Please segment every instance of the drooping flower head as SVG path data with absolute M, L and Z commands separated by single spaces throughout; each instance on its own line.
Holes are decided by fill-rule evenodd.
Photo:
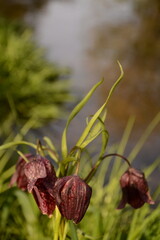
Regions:
M 28 184 L 27 187 L 28 191 L 32 193 L 39 208 L 43 214 L 52 215 L 53 212 L 55 208 L 55 200 L 53 192 L 54 185 L 57 178 L 56 177 L 54 169 L 49 160 L 45 158 L 38 155 L 34 160 L 29 162 L 25 166 L 24 172 L 28 180 Z
M 12 178 L 11 179 L 10 183 L 11 187 L 16 181 L 18 187 L 22 189 L 23 190 L 28 190 L 28 192 L 32 193 L 39 208 L 43 214 L 47 214 L 48 216 L 52 215 L 53 212 L 55 208 L 55 199 L 53 194 L 53 190 L 56 179 L 57 179 L 55 173 L 54 169 L 49 160 L 43 157 L 38 155 L 26 154 L 25 157 L 29 160 L 28 164 L 21 156 L 19 159 L 16 166 L 16 171 Z
M 12 177 L 10 181 L 10 184 L 8 185 L 12 186 L 16 183 L 18 187 L 19 188 L 24 191 L 28 190 L 27 189 L 28 181 L 26 176 L 24 172 L 24 168 L 26 164 L 26 161 L 21 157 L 19 157 L 19 158 L 16 165 L 16 170 Z M 35 156 L 32 154 L 25 154 L 25 157 L 29 160 L 27 161 L 31 161 L 33 160 Z
M 83 217 L 88 207 L 90 200 L 92 192 L 92 191 L 91 187 L 84 182 L 81 178 L 76 175 L 71 175 L 73 176 L 68 176 L 60 178 L 56 181 L 55 186 L 54 188 L 56 205 L 58 206 L 59 210 L 64 217 L 69 220 L 73 220 L 75 223 L 79 223 Z
M 35 156 L 30 162 L 26 163 L 24 170 L 25 176 L 27 177 L 28 181 L 28 183 L 27 188 L 29 192 L 33 192 L 32 191 L 37 182 L 38 181 L 42 183 L 50 194 L 53 195 L 53 188 L 56 180 L 57 178 L 54 169 L 49 160 L 39 155 Z
M 124 208 L 127 203 L 131 205 L 132 207 L 136 209 L 141 207 L 145 204 L 144 203 L 154 204 L 154 202 L 151 197 L 148 189 L 148 185 L 143 172 L 140 171 L 134 168 L 130 167 L 122 176 L 120 180 L 120 184 L 122 189 L 122 198 L 120 203 L 118 207 L 118 209 L 120 209 Z

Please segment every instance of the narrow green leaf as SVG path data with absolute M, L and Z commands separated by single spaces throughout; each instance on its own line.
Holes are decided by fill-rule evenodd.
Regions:
M 121 139 L 117 149 L 116 148 L 117 153 L 121 154 L 122 155 L 124 154 L 125 150 L 131 134 L 132 133 L 135 121 L 135 118 L 134 117 L 130 117 L 128 121 L 124 131 Z M 120 157 L 115 157 L 115 160 L 114 160 L 116 163 L 113 167 L 110 174 L 110 179 L 112 179 L 112 178 L 117 176 L 118 169 L 119 169 L 122 163 L 119 158 L 118 162 L 117 159 Z M 129 160 L 131 159 L 129 158 L 128 158 Z M 125 165 L 124 167 L 126 167 Z
M 128 160 L 129 158 L 131 162 L 137 155 L 142 148 L 144 144 L 149 136 L 153 131 L 156 126 L 160 123 L 160 112 L 159 112 L 152 121 L 146 129 L 143 135 L 140 137 L 135 146 L 131 152 L 128 157 Z
M 65 158 L 66 157 L 68 153 L 67 146 L 67 131 L 70 123 L 73 119 L 79 112 L 84 106 L 90 98 L 100 84 L 102 84 L 103 80 L 101 80 L 101 81 L 94 85 L 90 91 L 88 93 L 81 101 L 73 110 L 70 115 L 66 124 L 66 126 L 63 132 L 62 137 L 62 146 L 61 146 L 63 158 Z
M 84 148 L 91 142 L 101 134 L 103 130 L 104 123 L 106 116 L 106 111 L 104 111 L 103 116 L 100 118 L 98 118 L 98 122 L 96 124 L 96 121 L 94 125 L 91 129 L 88 135 L 85 140 L 82 144 L 81 146 L 82 150 Z
M 46 143 L 51 151 L 48 150 L 48 153 L 55 162 L 59 162 L 58 154 L 54 145 L 50 138 L 49 138 L 45 136 L 44 138 L 43 138 Z
M 77 160 L 77 158 L 75 157 L 66 157 L 63 161 L 63 163 L 64 165 L 71 162 L 76 162 Z
M 12 144 L 13 142 L 17 143 L 17 141 L 20 142 L 23 138 L 24 134 L 25 136 L 27 132 L 33 127 L 34 123 L 33 119 L 31 119 L 27 121 L 25 125 L 21 128 L 20 132 L 14 137 L 12 135 L 8 138 L 6 139 L 5 143 L 1 146 L 0 147 L 0 159 L 1 157 L 0 166 L 0 173 L 2 172 L 8 161 L 12 155 L 14 150 L 15 150 L 15 148 Z M 8 149 L 10 150 L 8 151 L 5 150 L 11 147 L 13 147 L 12 149 Z M 12 145 L 8 145 L 8 147 L 7 148 L 7 144 L 10 144 Z M 19 144 L 15 144 L 15 146 L 17 145 Z M 3 147 L 4 145 L 4 149 Z M 32 146 L 33 148 L 33 145 Z
M 140 238 L 142 234 L 147 228 L 148 227 L 152 224 L 154 223 L 155 219 L 159 217 L 159 210 L 158 208 L 156 209 L 151 213 L 153 214 L 148 215 L 148 211 L 144 212 L 144 211 L 145 210 L 141 211 L 141 216 L 140 214 L 140 210 L 136 211 L 134 215 L 135 217 L 136 215 L 135 220 L 133 217 L 134 223 L 133 225 L 131 222 L 132 229 L 131 227 L 131 231 L 130 231 L 127 239 L 129 240 L 140 239 Z M 140 219 L 141 217 L 142 219 L 141 224 L 138 224 L 138 222 Z M 139 212 L 139 216 L 138 214 Z M 158 237 L 157 239 L 159 239 Z M 143 214 L 144 213 L 146 214 Z
M 138 218 L 139 210 L 138 210 L 136 211 L 135 211 L 133 216 L 132 221 L 130 225 L 130 229 L 129 230 L 127 239 L 130 240 L 132 239 L 133 240 L 132 236 L 135 231 L 136 227 L 136 223 Z
M 99 159 L 103 156 L 106 150 L 107 145 L 109 137 L 109 133 L 108 132 L 105 128 L 105 127 L 104 125 L 104 130 L 102 132 L 102 145 L 101 150 L 99 155 Z
M 36 222 L 36 216 L 35 216 L 33 207 L 28 197 L 24 192 L 17 190 L 15 193 L 15 194 L 17 197 L 17 199 L 20 204 L 21 205 L 24 216 L 27 222 L 32 223 Z
M 17 152 L 26 162 L 30 162 L 29 161 L 26 157 L 21 151 L 17 150 Z
M 13 142 L 7 143 L 3 145 L 0 146 L 0 151 L 3 150 L 13 147 L 19 145 L 24 145 L 22 144 L 27 145 L 33 147 L 35 149 L 36 149 L 36 145 L 32 143 L 25 141 L 16 141 L 18 142 Z
M 46 137 L 43 137 L 44 140 L 50 148 L 51 149 L 56 152 L 56 148 L 50 138 L 45 136 Z
M 145 168 L 144 171 L 146 177 L 150 176 L 154 171 L 154 170 L 160 166 L 160 157 L 159 157 L 153 161 L 153 163 Z
M 7 179 L 11 177 L 15 170 L 15 165 L 11 167 L 4 171 L 1 175 L 0 182 L 3 182 Z
M 104 109 L 105 109 L 108 102 L 110 98 L 116 87 L 119 83 L 123 77 L 123 71 L 122 67 L 118 61 L 118 64 L 120 68 L 120 75 L 119 77 L 110 90 L 106 100 L 105 102 L 98 111 L 94 114 L 92 118 L 89 122 L 82 134 L 77 143 L 76 142 L 76 146 L 81 147 L 81 146 L 83 142 L 86 138 L 89 133 L 90 130 L 93 126 L 95 122 L 98 118 Z

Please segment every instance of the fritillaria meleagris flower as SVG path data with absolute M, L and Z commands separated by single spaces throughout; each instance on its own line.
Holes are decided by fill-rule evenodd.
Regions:
M 118 209 L 120 209 L 124 208 L 127 203 L 131 205 L 132 207 L 136 209 L 141 207 L 145 204 L 144 203 L 154 204 L 154 202 L 151 197 L 148 189 L 148 185 L 143 172 L 140 171 L 134 168 L 132 168 L 130 167 L 122 176 L 120 180 L 120 184 L 122 189 L 122 199 L 118 207 Z
M 43 214 L 52 215 L 53 212 L 55 208 L 55 201 L 54 197 L 53 192 L 54 185 L 57 178 L 56 177 L 54 169 L 49 160 L 45 158 L 40 156 L 36 156 L 36 159 L 26 164 L 25 167 L 24 171 L 26 176 L 28 180 L 28 184 L 27 187 L 28 191 L 32 193 L 39 208 Z
M 31 193 L 32 193 L 37 204 L 39 208 L 43 214 L 47 214 L 48 216 L 52 215 L 53 212 L 55 208 L 55 200 L 53 194 L 53 190 L 56 179 L 57 179 L 55 173 L 54 169 L 49 160 L 45 158 L 38 155 L 35 156 L 30 154 L 26 154 L 25 157 L 29 160 L 28 164 L 21 156 L 19 159 L 16 166 L 16 171 L 12 178 L 9 185 L 13 185 L 16 181 L 18 187 L 22 189 L 23 190 L 27 190 Z
M 26 176 L 24 172 L 24 166 L 26 165 L 26 161 L 21 157 L 19 157 L 19 158 L 16 165 L 16 170 L 12 177 L 10 181 L 10 186 L 14 185 L 16 183 L 18 187 L 19 188 L 24 191 L 28 190 L 27 189 L 28 181 Z M 35 156 L 31 154 L 25 154 L 25 156 L 28 160 L 29 161 L 33 160 Z
M 69 220 L 73 220 L 75 223 L 79 223 L 83 217 L 88 207 L 90 200 L 92 192 L 92 191 L 91 187 L 84 182 L 81 178 L 76 175 L 72 175 L 74 176 L 68 176 L 60 178 L 56 181 L 54 189 L 55 195 L 56 205 L 58 206 L 59 210 L 64 217 Z

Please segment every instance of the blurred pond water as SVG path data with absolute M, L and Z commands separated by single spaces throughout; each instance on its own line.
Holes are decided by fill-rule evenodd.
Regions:
M 34 37 L 37 43 L 46 49 L 48 59 L 61 65 L 70 67 L 72 71 L 72 80 L 71 89 L 79 96 L 83 96 L 90 89 L 92 85 L 104 77 L 105 81 L 94 96 L 80 116 L 73 123 L 69 136 L 72 144 L 76 143 L 74 137 L 80 134 L 85 122 L 84 118 L 94 113 L 103 102 L 107 94 L 110 87 L 117 78 L 119 74 L 119 70 L 116 61 L 119 60 L 124 68 L 125 76 L 123 81 L 118 87 L 112 98 L 108 107 L 108 117 L 107 124 L 111 139 L 110 144 L 120 140 L 126 124 L 130 116 L 135 116 L 136 120 L 131 140 L 128 146 L 128 152 L 134 145 L 151 121 L 160 110 L 159 94 L 160 90 L 160 23 L 159 19 L 160 15 L 160 4 L 158 0 L 154 0 L 151 5 L 149 0 L 142 1 L 94 0 L 84 0 L 26 1 L 8 1 L 1 3 L 1 13 L 9 14 L 13 17 L 24 17 L 25 21 L 31 25 L 34 29 Z M 139 155 L 138 165 L 143 165 L 154 160 L 159 155 L 160 141 L 160 126 L 158 126 L 149 138 Z M 53 126 L 51 124 L 51 131 L 63 131 L 58 122 Z M 55 138 L 49 130 L 46 134 Z M 11 9 L 11 3 L 15 7 Z

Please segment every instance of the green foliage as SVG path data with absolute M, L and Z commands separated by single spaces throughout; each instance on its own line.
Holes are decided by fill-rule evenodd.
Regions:
M 119 178 L 126 169 L 126 165 L 119 159 L 115 158 L 115 162 L 111 164 L 112 158 L 103 159 L 106 149 L 109 135 L 105 125 L 106 111 L 105 109 L 110 97 L 123 76 L 123 71 L 119 63 L 120 71 L 120 76 L 111 89 L 105 102 L 90 119 L 87 119 L 85 128 L 75 145 L 71 150 L 68 147 L 67 133 L 71 122 L 87 102 L 97 88 L 103 81 L 96 84 L 75 108 L 74 108 L 69 117 L 62 135 L 62 151 L 60 156 L 53 143 L 48 137 L 44 137 L 44 141 L 43 146 L 40 142 L 36 145 L 22 140 L 18 134 L 13 141 L 7 140 L 0 148 L 1 158 L 0 163 L 3 169 L 2 176 L 0 180 L 1 191 L 0 196 L 0 217 L 2 220 L 0 226 L 0 235 L 2 235 L 4 240 L 14 239 L 19 240 L 23 239 L 30 240 L 35 239 L 74 240 L 94 239 L 107 240 L 160 240 L 160 216 L 159 218 L 160 205 L 158 204 L 153 208 L 146 204 L 140 209 L 133 211 L 129 206 L 122 210 L 117 210 L 118 202 L 120 201 L 121 195 L 119 184 Z M 14 171 L 13 167 L 9 169 L 3 168 L 10 159 L 7 153 L 20 144 L 31 147 L 42 155 L 49 155 L 53 161 L 55 166 L 57 176 L 64 176 L 77 173 L 92 186 L 93 192 L 90 205 L 81 223 L 76 226 L 72 221 L 67 221 L 62 218 L 57 208 L 53 213 L 53 217 L 49 219 L 45 216 L 40 215 L 31 195 L 22 192 L 16 188 L 8 189 L 8 180 Z M 158 114 L 148 127 L 128 156 L 129 160 L 133 161 L 143 146 L 146 140 L 160 121 L 160 114 Z M 119 144 L 108 147 L 107 153 L 116 152 L 120 154 L 124 154 L 130 136 L 134 125 L 134 119 L 130 118 L 121 140 Z M 160 163 L 160 158 L 158 158 L 148 167 L 144 170 L 146 177 L 150 176 Z M 158 200 L 160 196 L 160 188 L 157 188 L 153 196 L 154 200 Z M 96 144 L 95 140 L 101 136 L 102 144 Z M 24 133 L 29 130 L 29 124 L 21 130 Z
M 128 206 L 123 210 L 117 210 L 118 203 L 121 197 L 119 182 L 120 175 L 126 170 L 126 165 L 122 163 L 120 159 L 115 160 L 111 168 L 112 158 L 108 158 L 102 162 L 100 167 L 90 183 L 93 189 L 93 193 L 90 205 L 86 214 L 82 221 L 77 227 L 77 238 L 76 238 L 74 226 L 71 222 L 69 228 L 73 230 L 74 239 L 85 240 L 83 239 L 118 240 L 159 240 L 160 234 L 160 218 L 159 214 L 160 210 L 160 206 L 157 201 L 156 207 L 152 208 L 146 204 L 141 209 L 135 210 Z M 49 240 L 53 239 L 54 227 L 56 215 L 56 212 L 51 220 L 47 216 L 41 215 L 31 195 L 23 192 L 16 188 L 8 189 L 8 178 L 13 174 L 14 168 L 6 177 L 3 175 L 3 191 L 0 195 L 0 216 L 1 220 L 0 225 L 0 234 L 4 240 L 14 239 L 19 240 L 45 239 Z M 130 136 L 132 132 L 133 120 L 130 120 L 122 137 L 121 142 L 117 145 L 112 146 L 108 148 L 108 153 L 115 151 L 123 154 L 127 145 Z M 91 166 L 89 159 L 91 158 L 85 151 L 81 159 L 80 175 L 84 178 Z M 147 179 L 160 164 L 160 158 L 157 158 L 152 164 L 144 169 Z M 160 195 L 160 189 L 157 188 L 153 196 L 154 200 L 159 199 Z M 132 152 L 137 151 L 137 146 L 136 144 Z M 144 133 L 141 138 L 148 132 L 149 135 L 148 129 Z M 65 237 L 66 240 L 71 238 Z M 92 152 L 92 146 L 90 150 Z M 7 180 L 7 185 L 5 184 Z
M 68 70 L 60 68 L 55 64 L 49 63 L 45 58 L 44 53 L 41 48 L 38 48 L 33 41 L 31 30 L 16 22 L 9 22 L 3 19 L 0 19 L 0 90 L 0 102 L 1 110 L 0 125 L 7 119 L 10 124 L 14 123 L 18 121 L 24 123 L 31 118 L 35 120 L 34 127 L 39 126 L 47 121 L 64 116 L 64 111 L 63 104 L 72 99 L 68 92 L 69 90 L 68 81 L 66 77 L 68 78 Z
M 160 196 L 160 189 L 157 188 L 153 196 L 156 202 L 156 206 L 152 208 L 149 205 L 145 204 L 141 209 L 135 210 L 130 207 L 129 206 L 122 210 L 116 210 L 121 197 L 121 193 L 119 183 L 120 176 L 123 174 L 126 169 L 126 164 L 122 163 L 120 159 L 116 159 L 113 165 L 110 164 L 113 158 L 108 158 L 101 163 L 101 167 L 98 169 L 97 174 L 92 178 L 91 185 L 94 189 L 92 197 L 90 206 L 85 217 L 82 221 L 78 227 L 78 235 L 80 240 L 85 239 L 115 240 L 147 240 L 151 239 L 158 240 L 160 237 L 160 217 L 159 213 L 160 209 L 160 204 L 158 203 Z M 111 146 L 108 150 L 109 153 L 113 151 L 118 152 L 124 153 L 132 131 L 133 123 L 133 119 L 131 119 L 126 127 L 124 134 L 121 141 L 118 146 Z M 160 164 L 160 158 L 157 158 L 152 164 L 144 169 L 145 176 L 148 178 Z M 153 128 L 153 121 L 141 137 L 138 145 L 136 144 L 129 155 L 137 155 L 143 146 L 137 151 L 138 146 L 144 137 L 148 137 L 151 132 L 149 131 L 151 124 Z M 85 168 L 87 164 L 87 161 L 85 161 Z M 156 116 L 159 118 L 160 122 L 160 116 Z

